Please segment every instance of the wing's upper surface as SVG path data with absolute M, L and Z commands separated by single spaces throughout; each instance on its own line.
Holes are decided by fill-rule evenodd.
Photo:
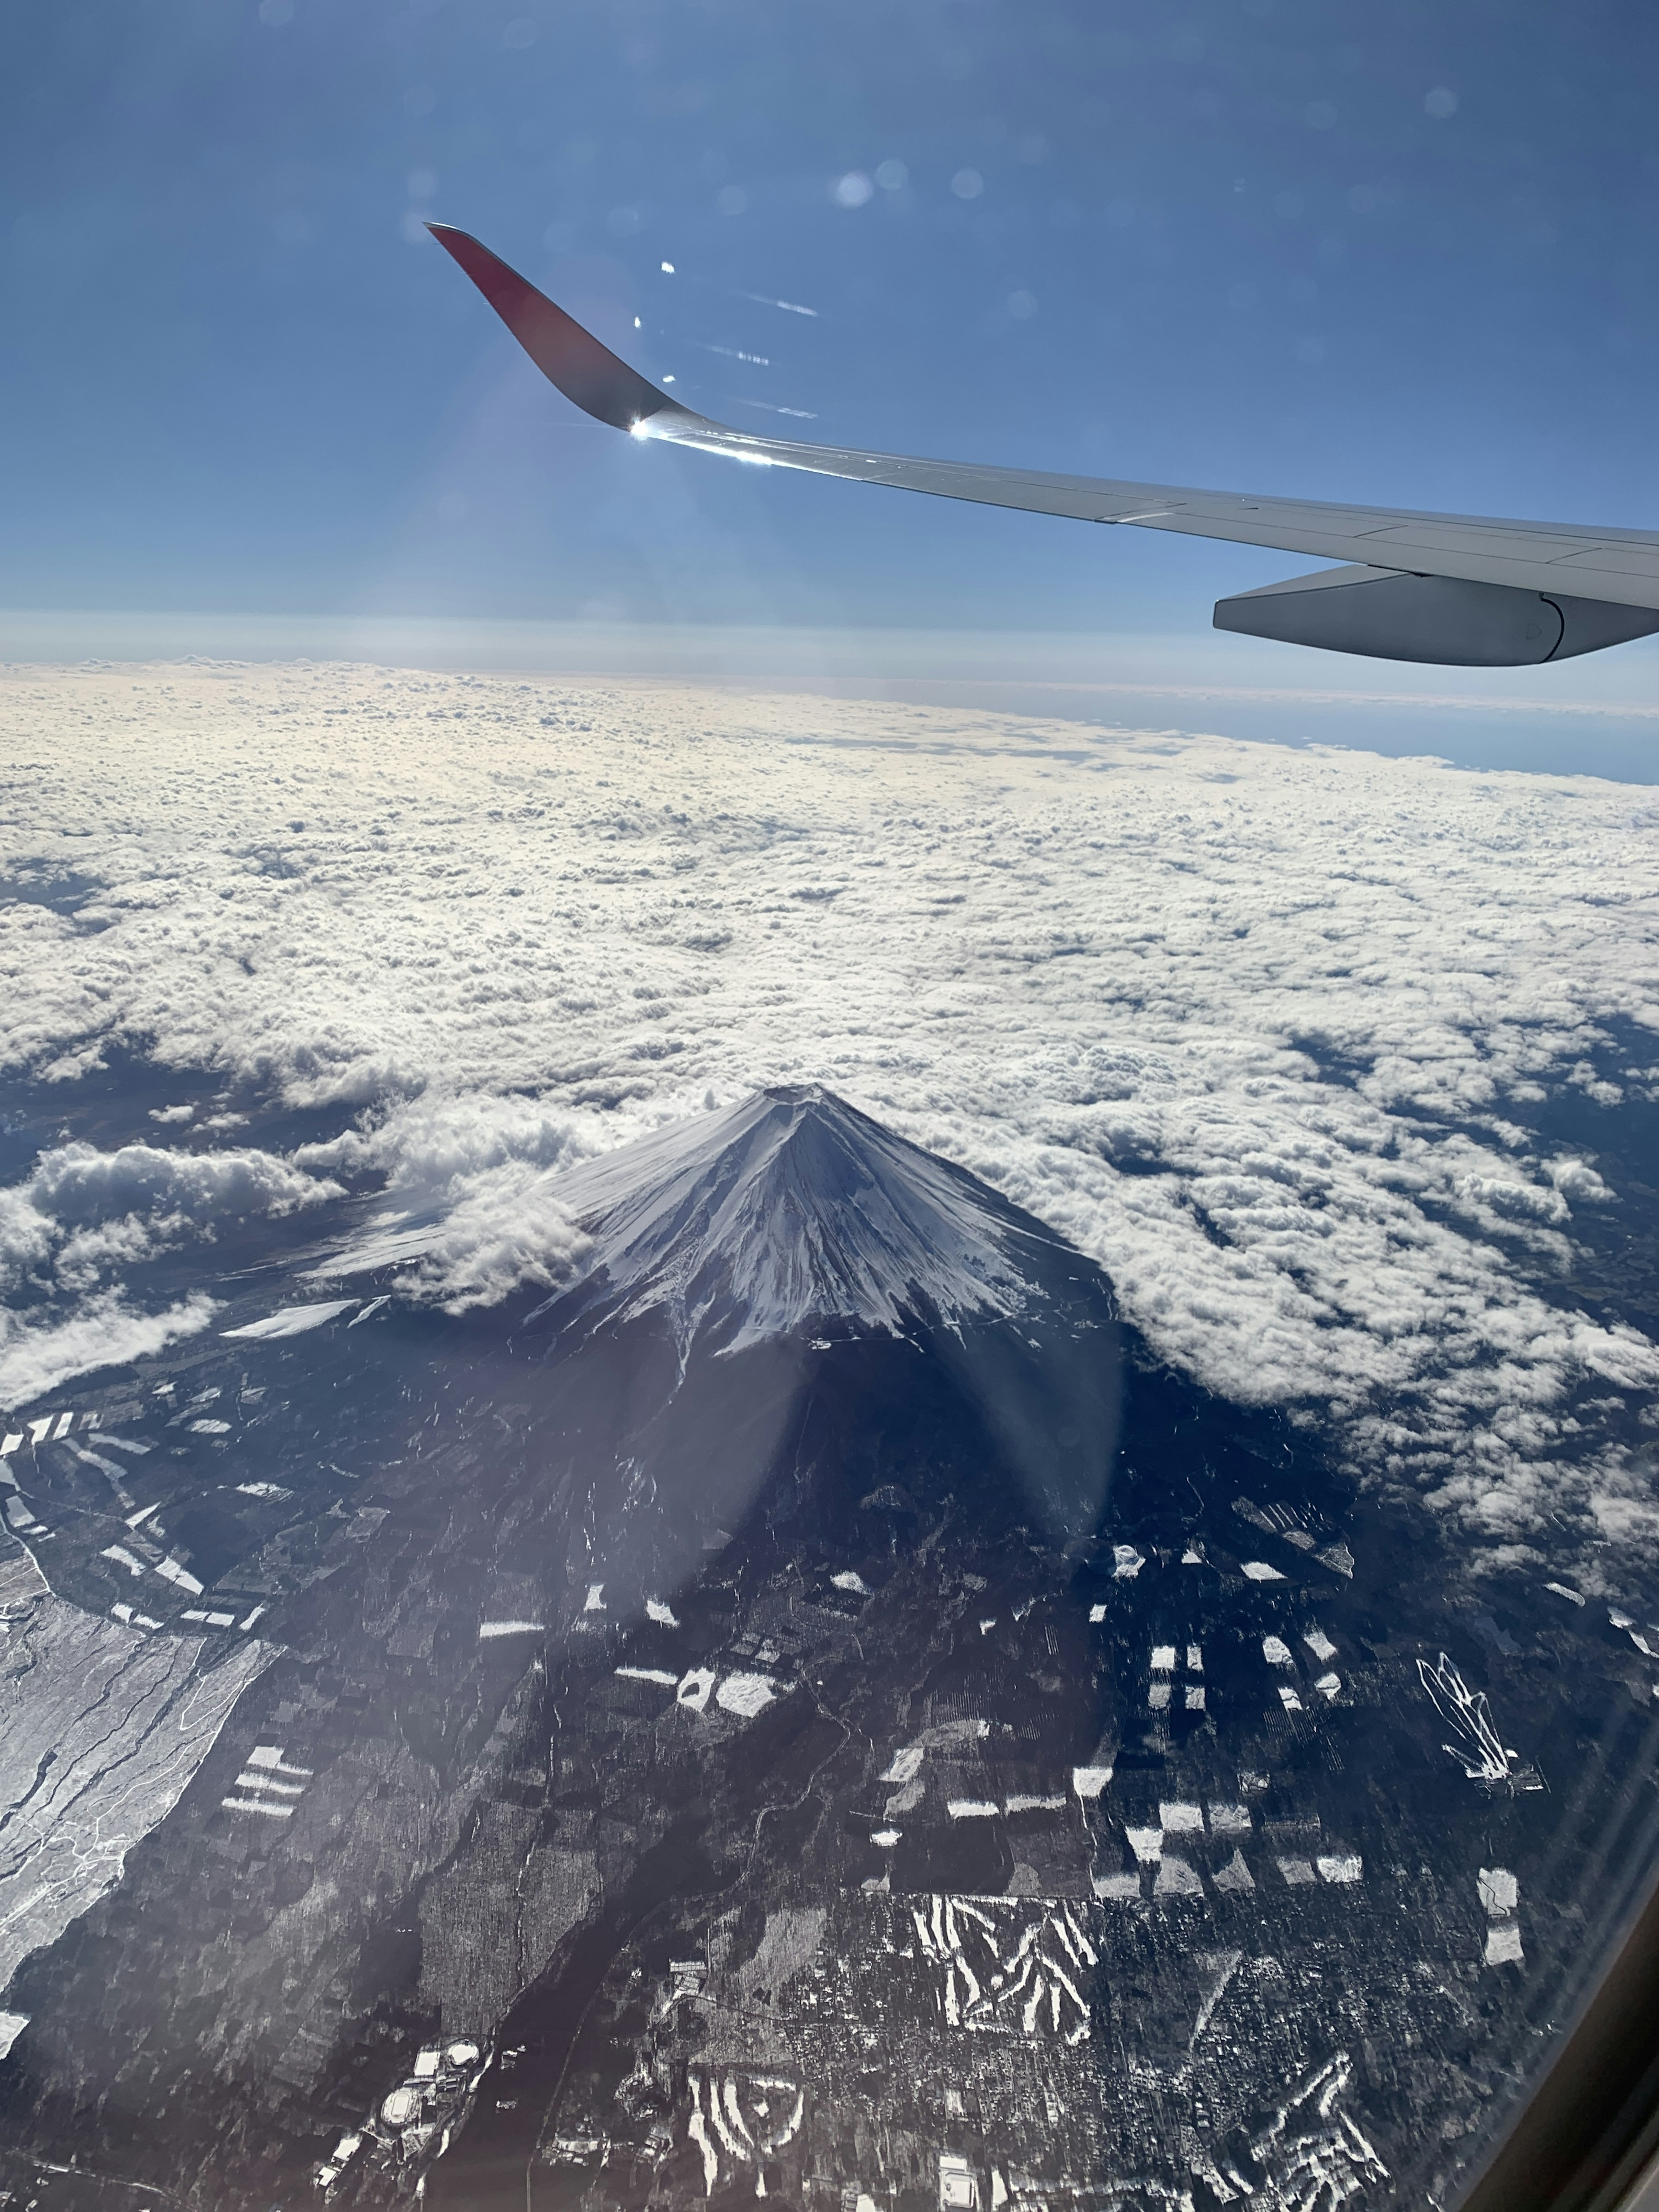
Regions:
M 1513 521 L 1230 493 L 896 456 L 771 437 L 729 428 L 690 410 L 647 381 L 470 234 L 434 223 L 428 227 L 484 295 L 544 374 L 578 406 L 611 425 L 757 464 L 778 465 L 971 501 L 1102 523 L 1123 524 L 1279 549 L 1364 567 L 1583 598 L 1637 609 L 1659 610 L 1659 532 Z

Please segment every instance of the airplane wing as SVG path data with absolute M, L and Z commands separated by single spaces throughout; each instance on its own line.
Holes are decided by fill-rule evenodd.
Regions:
M 899 456 L 774 437 L 731 428 L 696 413 L 648 382 L 468 233 L 435 222 L 427 227 L 466 273 L 550 382 L 591 416 L 643 439 L 665 440 L 758 465 L 781 466 L 922 493 L 1103 524 L 1124 525 L 1285 550 L 1347 564 L 1218 602 L 1217 628 L 1383 657 L 1460 665 L 1526 665 L 1567 658 L 1659 630 L 1659 532 L 1504 520 L 1224 492 Z

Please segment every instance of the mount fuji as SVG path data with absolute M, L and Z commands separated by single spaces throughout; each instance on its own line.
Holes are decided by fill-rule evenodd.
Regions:
M 907 1325 L 956 1325 L 970 1317 L 1013 1318 L 1044 1297 L 1040 1282 L 1060 1255 L 1074 1268 L 1075 1255 L 963 1170 L 908 1144 L 820 1086 L 769 1088 L 725 1113 L 667 1129 L 561 1176 L 556 1194 L 592 1242 L 579 1264 L 621 1318 L 663 1310 L 683 1347 L 706 1334 L 724 1352 L 825 1325 L 902 1334 Z
M 1043 1297 L 1041 1279 L 1077 1257 L 1037 1223 L 964 1170 L 900 1139 L 821 1085 L 769 1087 L 724 1111 L 673 1123 L 613 1152 L 542 1178 L 538 1189 L 571 1232 L 545 1260 L 559 1285 L 546 1310 L 577 1285 L 588 1291 L 586 1304 L 619 1317 L 662 1312 L 683 1350 L 702 1339 L 728 1352 L 823 1324 L 900 1333 L 908 1322 L 956 1324 L 970 1316 L 1013 1317 Z M 442 1246 L 447 1230 L 441 1207 L 382 1215 L 313 1274 L 342 1277 L 395 1271 L 426 1259 Z

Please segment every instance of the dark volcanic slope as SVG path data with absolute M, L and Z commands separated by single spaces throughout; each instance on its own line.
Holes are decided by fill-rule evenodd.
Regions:
M 447 1322 L 388 1304 L 267 1342 L 225 1340 L 106 1411 L 137 1442 L 118 1516 L 207 1587 L 201 1596 L 109 1562 L 110 1479 L 48 1438 L 33 1451 L 33 1510 L 53 1520 L 58 1601 L 100 1613 L 137 1586 L 164 1638 L 192 1610 L 248 1617 L 276 1647 L 192 1782 L 104 1899 L 23 1965 L 0 2003 L 28 2019 L 0 2074 L 12 2185 L 45 2208 L 167 2201 L 206 2208 L 409 2201 L 467 2209 L 775 2196 L 832 2212 L 1061 2203 L 1330 2204 L 1439 2193 L 1501 2112 L 1653 1850 L 1652 1814 L 1626 1779 L 1652 1761 L 1651 1701 L 1626 1628 L 1565 1598 L 1472 1599 L 1433 1535 L 1359 1504 L 1290 1426 L 1211 1400 L 1146 1356 L 1098 1270 L 990 1192 L 820 1093 L 786 1092 L 579 1171 L 565 1185 L 591 1244 L 578 1279 L 553 1303 Z

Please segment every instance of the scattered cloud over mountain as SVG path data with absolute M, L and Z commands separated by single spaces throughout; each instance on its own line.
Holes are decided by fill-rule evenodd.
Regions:
M 293 1158 L 296 1170 L 314 1176 L 379 1174 L 398 1193 L 434 1194 L 502 1167 L 561 1168 L 610 1146 L 611 1139 L 599 1115 L 577 1116 L 522 1096 L 499 1096 L 485 1091 L 450 1092 L 439 1073 L 421 1096 L 345 1129 L 334 1139 L 301 1146 Z
M 0 676 L 0 713 L 32 741 L 1 781 L 14 871 L 38 877 L 72 864 L 89 896 L 11 908 L 0 970 L 0 1056 L 50 1084 L 125 1043 L 337 1116 L 347 1133 L 274 1164 L 263 1204 L 372 1171 L 407 1209 L 438 1209 L 453 1242 L 422 1261 L 426 1294 L 464 1305 L 572 1262 L 557 1173 L 594 1152 L 773 1081 L 817 1081 L 983 1176 L 1103 1261 L 1153 1344 L 1219 1391 L 1334 1420 L 1346 1457 L 1368 1478 L 1422 1494 L 1500 1559 L 1534 1540 L 1547 1512 L 1627 1539 L 1652 1485 L 1626 1432 L 1659 1377 L 1659 1353 L 1616 1304 L 1577 1291 L 1584 1236 L 1620 1198 L 1620 1176 L 1586 1133 L 1652 1105 L 1659 1018 L 1659 799 L 1590 780 L 1468 775 L 1436 763 L 860 702 L 309 668 Z M 118 1273 L 118 1224 L 201 1218 L 158 1168 L 125 1209 L 74 1214 L 102 1170 L 62 1169 L 63 1206 L 6 1193 L 0 1236 L 24 1268 L 88 1234 L 88 1280 Z
M 550 1182 L 550 1174 L 606 1148 L 612 1139 L 598 1115 L 572 1115 L 523 1097 L 479 1092 L 454 1095 L 441 1080 L 393 1113 L 370 1115 L 331 1140 L 301 1146 L 295 1164 L 313 1174 L 376 1177 L 394 1202 L 386 1226 L 373 1228 L 340 1261 L 350 1272 L 406 1261 L 401 1294 L 437 1303 L 452 1314 L 495 1303 L 522 1285 L 551 1287 L 567 1278 L 587 1245 Z M 412 1216 L 423 1223 L 420 1233 L 399 1227 Z
M 399 1294 L 438 1304 L 452 1315 L 495 1304 L 525 1285 L 552 1288 L 573 1277 L 590 1242 L 573 1223 L 554 1179 L 545 1170 L 514 1162 L 452 1181 L 435 1221 L 417 1229 L 403 1229 L 401 1216 L 349 1245 L 316 1273 L 333 1277 L 399 1266 Z
M 64 1318 L 49 1310 L 24 1315 L 0 1309 L 0 1405 L 19 1407 L 29 1404 L 78 1376 L 151 1356 L 208 1327 L 217 1307 L 215 1299 L 198 1292 L 155 1313 L 135 1312 L 118 1291 L 106 1290 L 84 1299 Z

